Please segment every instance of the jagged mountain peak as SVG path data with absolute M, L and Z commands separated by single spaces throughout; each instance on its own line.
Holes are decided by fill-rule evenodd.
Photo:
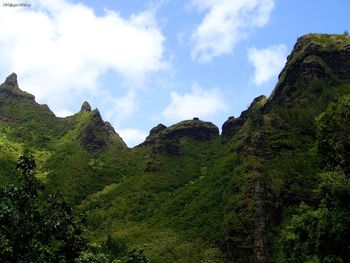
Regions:
M 89 103 L 90 102 L 84 101 L 81 107 L 81 111 L 91 111 L 91 107 Z
M 305 94 L 321 92 L 322 88 L 321 86 L 316 87 L 316 82 L 328 82 L 330 87 L 334 83 L 342 81 L 346 81 L 350 80 L 350 52 L 350 37 L 345 35 L 333 34 L 306 34 L 298 39 L 291 53 L 288 57 L 286 65 L 280 74 L 278 82 L 268 101 L 267 105 L 264 109 L 269 109 L 274 104 L 286 104 L 291 105 L 292 101 L 299 100 L 306 101 Z
M 17 79 L 17 75 L 16 73 L 12 73 L 6 78 L 4 83 L 0 85 L 0 93 L 7 95 L 7 97 L 26 98 L 26 99 L 35 100 L 35 96 L 24 91 L 19 88 Z
M 13 86 L 18 86 L 17 78 L 17 74 L 15 73 L 10 74 L 6 79 L 5 82 L 6 85 Z
M 89 152 L 97 153 L 111 146 L 122 147 L 126 147 L 126 145 L 109 122 L 104 122 L 98 109 L 91 110 L 90 104 L 86 101 L 82 104 L 80 113 L 66 118 L 57 118 L 47 105 L 42 105 L 37 103 L 34 96 L 20 89 L 18 85 L 16 73 L 13 73 L 6 78 L 4 83 L 0 85 L 0 121 L 7 125 L 21 130 L 24 134 L 33 134 L 39 131 L 38 135 L 32 135 L 36 138 L 33 143 L 40 140 L 40 144 L 45 145 L 52 140 L 57 140 L 69 130 L 73 130 L 78 127 L 78 138 L 82 147 Z
M 86 150 L 90 152 L 95 153 L 102 151 L 108 147 L 112 141 L 117 143 L 113 145 L 118 145 L 124 148 L 126 145 L 122 139 L 115 131 L 111 124 L 108 122 L 104 122 L 100 113 L 98 109 L 95 109 L 91 111 L 84 110 L 90 114 L 91 114 L 84 127 L 79 137 L 80 141 L 80 145 Z

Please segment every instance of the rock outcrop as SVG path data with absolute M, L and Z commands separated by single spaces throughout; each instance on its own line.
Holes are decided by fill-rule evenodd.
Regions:
M 254 99 L 252 103 L 250 105 L 247 110 L 243 111 L 239 117 L 238 118 L 234 118 L 233 116 L 229 117 L 227 121 L 222 125 L 222 136 L 225 138 L 232 138 L 238 131 L 243 125 L 244 123 L 252 112 L 259 109 L 260 108 L 264 105 L 266 101 L 266 97 L 262 95 Z
M 91 111 L 91 107 L 90 104 L 86 101 L 84 101 L 81 107 L 81 111 Z
M 160 153 L 171 155 L 180 155 L 180 138 L 190 138 L 197 141 L 203 141 L 210 140 L 218 136 L 219 136 L 219 129 L 212 123 L 199 120 L 199 118 L 193 118 L 192 120 L 188 120 L 182 121 L 169 127 L 162 124 L 157 125 L 156 127 L 152 128 L 149 135 L 144 142 L 137 146 L 138 147 L 148 145 L 152 145 L 152 154 L 154 155 Z
M 188 137 L 193 139 L 197 141 L 201 141 L 210 140 L 218 136 L 219 136 L 219 131 L 218 127 L 213 124 L 214 123 L 202 121 L 197 118 L 192 119 L 194 120 L 186 120 L 178 123 L 167 128 L 163 133 L 166 138 L 171 139 L 178 139 L 184 137 Z
M 17 77 L 17 73 L 11 73 L 6 79 L 0 86 L 0 122 L 2 121 L 6 123 L 15 126 L 20 123 L 24 123 L 15 128 L 15 130 L 25 129 L 26 124 L 30 121 L 35 124 L 35 129 L 41 127 L 41 124 L 47 125 L 48 129 L 47 130 L 59 129 L 60 123 L 56 126 L 57 123 L 55 119 L 56 117 L 46 104 L 38 104 L 35 100 L 34 96 L 20 89 L 18 84 Z M 42 132 L 37 135 L 38 140 L 41 136 L 45 137 L 43 130 Z M 22 132 L 28 135 L 29 131 L 22 130 Z M 48 141 L 48 139 L 40 139 L 41 140 Z
M 219 136 L 219 130 L 217 126 L 210 122 L 201 121 L 197 118 L 193 118 L 192 120 L 188 120 L 182 121 L 169 127 L 159 123 L 156 127 L 152 128 L 149 135 L 144 142 L 137 146 L 141 146 L 153 144 L 170 145 L 174 146 L 179 139 L 185 137 L 191 138 L 197 141 L 203 141 L 212 139 Z M 173 149 L 175 147 L 169 147 Z
M 91 112 L 92 116 L 84 128 L 80 136 L 80 143 L 83 148 L 92 153 L 99 152 L 105 149 L 109 144 L 113 140 L 117 140 L 124 148 L 126 145 L 115 131 L 112 126 L 109 122 L 105 122 L 103 121 L 98 109 L 96 109 Z
M 15 73 L 10 74 L 7 78 L 6 77 L 5 84 L 9 86 L 14 86 L 14 87 L 18 86 L 17 78 L 17 74 Z
M 162 124 L 158 124 L 158 125 L 154 127 L 151 129 L 149 134 L 146 138 L 144 142 L 139 145 L 140 146 L 142 146 L 154 143 L 156 140 L 160 135 L 167 127 L 166 126 Z
M 80 142 L 82 147 L 86 149 L 88 151 L 97 151 L 103 149 L 107 144 L 107 142 L 105 136 L 101 136 L 100 132 L 103 131 L 104 127 L 104 123 L 102 119 L 98 110 L 94 110 L 93 115 L 91 119 L 83 131 L 81 135 Z
M 0 86 L 0 93 L 4 94 L 6 96 L 10 96 L 16 98 L 23 98 L 31 100 L 35 100 L 35 98 L 33 95 L 21 90 L 18 85 L 17 79 L 17 75 L 16 73 L 12 73 L 6 78 L 5 82 L 1 85 Z
M 150 135 L 148 136 L 153 137 L 157 135 L 161 132 L 167 128 L 168 127 L 162 124 L 159 124 L 150 130 Z
M 279 80 L 265 107 L 264 111 L 268 111 L 274 104 L 289 106 L 296 102 L 303 104 L 307 101 L 312 99 L 308 98 L 306 93 L 313 94 L 322 93 L 323 89 L 327 88 L 336 82 L 343 81 L 349 81 L 350 77 L 348 73 L 350 70 L 350 51 L 349 36 L 339 35 L 315 34 L 308 34 L 298 39 L 290 56 L 289 56 L 285 67 L 279 76 Z M 336 98 L 328 98 L 331 100 Z

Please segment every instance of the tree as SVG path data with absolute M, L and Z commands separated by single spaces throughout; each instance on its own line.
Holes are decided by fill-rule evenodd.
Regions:
M 36 164 L 33 155 L 26 149 L 19 158 L 17 165 L 17 183 L 5 186 L 0 188 L 0 256 L 1 262 L 8 263 L 42 262 L 63 263 L 69 262 L 92 263 L 114 262 L 125 263 L 147 263 L 148 261 L 142 250 L 135 249 L 129 252 L 125 241 L 115 239 L 110 236 L 99 246 L 88 245 L 86 241 L 82 236 L 83 228 L 82 218 L 75 215 L 72 208 L 59 193 L 52 193 L 46 190 L 45 186 L 35 177 L 35 172 Z
M 343 35 L 348 36 L 349 36 L 349 33 L 346 29 L 343 34 Z
M 142 249 L 134 248 L 129 250 L 125 241 L 121 239 L 117 239 L 108 234 L 107 239 L 99 245 L 95 244 L 89 245 L 87 250 L 82 252 L 79 257 L 76 261 L 76 263 L 147 263 L 149 262 L 147 257 L 144 253 Z
M 123 262 L 128 263 L 148 263 L 148 259 L 145 254 L 144 254 L 142 249 L 133 249 L 133 250 L 129 252 L 125 261 Z
M 0 188 L 0 254 L 1 262 L 73 262 L 86 247 L 86 242 L 82 236 L 81 219 L 74 214 L 72 209 L 66 201 L 57 193 L 51 193 L 46 190 L 44 185 L 35 178 L 35 171 L 36 165 L 33 155 L 26 149 L 18 160 L 17 167 L 17 183 Z
M 284 224 L 281 235 L 281 243 L 287 262 L 349 262 L 350 256 L 349 243 L 350 245 L 350 188 L 350 95 L 342 97 L 337 103 L 332 103 L 317 119 L 317 151 L 325 170 L 319 177 L 319 184 L 316 190 L 317 198 L 319 204 L 315 205 L 300 204 L 299 206 Z
M 317 190 L 317 194 L 320 201 L 318 208 L 303 203 L 297 208 L 295 212 L 284 225 L 281 236 L 281 243 L 288 262 L 347 262 L 350 258 L 349 243 L 350 245 L 350 207 L 349 203 L 350 193 L 350 179 L 345 176 L 341 170 L 338 171 L 328 172 L 321 174 L 321 182 Z
M 339 99 L 338 103 L 332 103 L 317 119 L 317 149 L 322 162 L 327 170 L 334 170 L 338 165 L 344 170 L 345 174 L 350 172 L 350 96 L 348 95 Z

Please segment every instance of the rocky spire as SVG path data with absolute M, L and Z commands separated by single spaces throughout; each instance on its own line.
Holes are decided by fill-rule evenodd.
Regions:
M 6 77 L 5 84 L 6 84 L 10 86 L 18 86 L 17 78 L 17 74 L 15 73 L 10 74 L 7 78 Z
M 91 111 L 91 107 L 89 103 L 86 101 L 85 100 L 81 107 L 81 111 Z
M 6 78 L 5 82 L 0 85 L 0 93 L 5 94 L 6 94 L 6 96 L 21 98 L 27 98 L 25 99 L 35 100 L 35 97 L 31 94 L 24 91 L 19 88 L 17 79 L 17 75 L 16 73 L 12 73 Z

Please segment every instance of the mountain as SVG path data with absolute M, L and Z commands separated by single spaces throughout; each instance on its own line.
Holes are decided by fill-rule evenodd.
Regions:
M 14 169 L 15 161 L 23 148 L 28 147 L 33 150 L 38 163 L 39 177 L 49 185 L 65 194 L 73 202 L 78 202 L 90 194 L 102 189 L 106 184 L 118 181 L 123 175 L 125 169 L 129 169 L 122 158 L 128 151 L 126 145 L 108 122 L 103 121 L 98 109 L 91 110 L 85 102 L 81 111 L 74 115 L 66 118 L 57 118 L 47 105 L 41 105 L 36 102 L 34 96 L 20 90 L 17 81 L 17 76 L 13 72 L 0 87 L 0 108 L 1 160 L 7 168 L 0 171 L 2 181 L 11 181 L 11 173 Z M 115 170 L 116 163 L 119 168 Z
M 333 215 L 350 215 L 347 203 L 338 203 L 350 191 L 345 182 L 336 202 L 338 209 L 333 211 L 326 206 L 328 200 L 318 193 L 324 190 L 323 178 L 326 174 L 345 173 L 342 183 L 349 179 L 346 159 L 350 151 L 347 134 L 350 115 L 343 114 L 350 91 L 350 37 L 342 35 L 308 34 L 298 39 L 273 92 L 269 97 L 259 95 L 239 117 L 229 117 L 222 127 L 222 135 L 214 124 L 196 118 L 180 122 L 169 127 L 160 124 L 153 128 L 144 142 L 133 148 L 128 148 L 110 124 L 103 121 L 98 110 L 92 110 L 88 103 L 84 102 L 79 113 L 65 118 L 57 118 L 47 106 L 36 103 L 34 96 L 20 90 L 14 73 L 10 75 L 0 87 L 0 179 L 2 184 L 11 182 L 16 160 L 23 148 L 30 146 L 38 163 L 38 176 L 50 189 L 60 191 L 71 202 L 86 212 L 88 225 L 87 238 L 92 242 L 101 243 L 110 234 L 114 237 L 136 246 L 143 247 L 151 262 L 331 262 L 346 262 L 348 253 L 339 249 L 350 245 L 350 237 L 339 234 L 325 239 L 325 232 L 319 222 L 328 222 L 322 217 L 328 210 Z M 344 216 L 329 220 L 327 230 L 336 225 L 345 233 L 349 226 Z M 327 138 L 334 134 L 329 147 L 324 148 Z M 334 185 L 328 184 L 333 190 L 326 196 L 333 196 L 337 191 Z M 303 225 L 309 218 L 316 218 L 312 223 Z M 304 233 L 315 233 L 321 231 L 313 238 Z M 330 158 L 335 162 L 327 166 Z M 321 249 L 323 243 L 327 244 L 326 249 Z M 333 144 L 341 139 L 343 144 Z M 303 219 L 302 214 L 311 216 Z M 333 249 L 332 242 L 338 244 Z

